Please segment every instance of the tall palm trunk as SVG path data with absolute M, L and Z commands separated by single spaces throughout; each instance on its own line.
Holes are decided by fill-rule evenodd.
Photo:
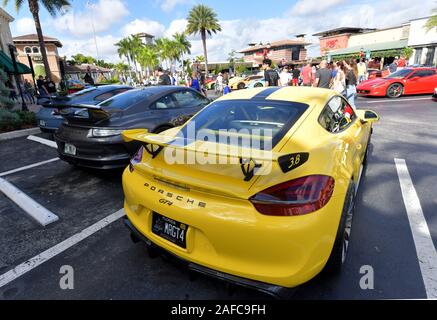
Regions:
M 208 74 L 208 59 L 207 55 L 206 40 L 206 30 L 204 29 L 201 30 L 201 35 L 203 47 L 204 52 L 205 64 L 205 79 L 207 78 Z
M 40 22 L 39 13 L 39 9 L 38 4 L 36 0 L 29 0 L 29 7 L 34 19 L 36 29 L 41 53 L 46 74 L 49 78 L 51 81 L 51 73 L 48 61 L 46 49 L 44 39 Z

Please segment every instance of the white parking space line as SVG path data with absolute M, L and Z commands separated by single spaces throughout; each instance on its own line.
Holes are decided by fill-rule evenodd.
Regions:
M 0 173 L 0 177 L 1 177 L 18 172 L 22 171 L 39 166 L 49 163 L 59 160 L 61 160 L 58 158 L 54 158 L 36 163 L 11 170 Z
M 407 101 L 414 101 L 427 100 L 432 101 L 430 97 L 418 98 L 400 99 L 391 99 L 387 98 L 386 100 L 368 101 L 362 100 L 358 100 L 359 102 L 363 102 L 368 104 L 385 103 L 395 103 Z
M 102 229 L 109 225 L 120 218 L 125 215 L 124 210 L 122 209 L 93 224 L 89 227 L 65 240 L 30 259 L 4 274 L 0 275 L 0 288 L 6 285 L 47 261 L 70 248 L 80 242 Z
M 53 148 L 57 148 L 57 146 L 56 142 L 46 139 L 32 135 L 30 135 L 26 138 L 29 140 L 30 140 L 41 143 L 42 144 L 49 146 Z
M 424 216 L 417 193 L 412 182 L 405 159 L 394 159 L 400 183 L 403 198 L 416 249 L 417 255 L 426 292 L 427 298 L 432 299 L 437 299 L 437 253 L 432 240 L 429 229 Z
M 49 224 L 58 220 L 58 216 L 42 206 L 34 200 L 25 194 L 13 185 L 7 181 L 0 177 L 0 191 L 2 192 L 18 206 L 25 211 L 28 215 L 39 223 L 43 226 L 47 226 Z

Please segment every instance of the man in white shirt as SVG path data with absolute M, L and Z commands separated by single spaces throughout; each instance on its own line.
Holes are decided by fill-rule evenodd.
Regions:
M 280 76 L 280 85 L 283 86 L 289 86 L 289 84 L 292 80 L 292 76 L 290 72 L 289 71 L 287 66 L 284 66 L 279 76 Z

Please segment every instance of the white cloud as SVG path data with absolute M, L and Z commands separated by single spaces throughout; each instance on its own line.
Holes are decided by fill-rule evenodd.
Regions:
M 34 20 L 31 18 L 20 18 L 22 19 L 17 19 L 14 24 L 14 35 L 17 35 L 34 34 L 36 33 L 35 24 Z
M 317 32 L 344 26 L 352 26 L 372 28 L 381 28 L 399 25 L 411 19 L 429 15 L 434 5 L 431 1 L 423 3 L 419 6 L 411 6 L 411 0 L 396 0 L 396 10 L 393 10 L 393 0 L 380 0 L 375 7 L 371 1 L 366 4 L 356 3 L 338 5 L 329 10 L 319 11 L 315 10 L 304 14 L 294 14 L 291 18 L 289 13 L 292 9 L 286 10 L 287 14 L 262 20 L 252 19 L 221 20 L 222 31 L 207 38 L 208 57 L 210 62 L 227 60 L 228 54 L 234 49 L 238 51 L 246 47 L 248 43 L 270 42 L 293 37 L 297 34 L 306 33 L 307 39 L 314 44 L 308 47 L 308 54 L 313 57 L 319 55 L 319 39 L 311 35 Z M 176 32 L 181 32 L 185 30 L 186 24 L 186 19 L 176 19 L 166 26 L 157 21 L 146 19 L 136 19 L 125 25 L 119 32 L 119 37 L 126 36 L 134 33 L 145 32 L 152 34 L 158 37 L 170 37 Z M 89 55 L 95 56 L 95 48 L 93 38 L 89 36 L 85 39 L 77 41 L 73 40 L 60 39 L 66 47 L 63 51 L 73 54 L 79 52 Z M 110 35 L 105 37 L 98 37 L 98 43 L 101 57 L 114 62 L 119 61 L 115 44 L 120 38 Z M 204 54 L 200 35 L 188 37 L 192 44 L 192 57 Z M 329 0 L 331 4 L 338 0 Z
M 70 10 L 65 14 L 52 20 L 50 24 L 58 31 L 67 31 L 73 35 L 78 37 L 91 34 L 93 33 L 93 21 L 94 23 L 94 28 L 97 33 L 108 30 L 112 25 L 120 21 L 123 17 L 127 16 L 129 12 L 125 4 L 122 0 L 99 0 L 96 4 L 89 6 L 83 11 Z
M 294 5 L 290 11 L 290 14 L 295 15 L 295 14 L 302 15 L 313 15 L 311 14 L 322 12 L 329 8 L 330 8 L 348 1 L 349 0 L 322 0 L 324 1 L 316 0 L 300 0 Z M 336 12 L 333 10 L 332 15 L 333 18 L 337 17 Z
M 160 0 L 161 4 L 161 6 L 160 6 L 163 11 L 168 12 L 172 11 L 174 7 L 180 4 L 184 4 L 193 3 L 193 0 Z
M 63 39 L 63 47 L 59 51 L 60 55 L 69 58 L 73 55 L 80 53 L 91 56 L 97 59 L 96 45 L 95 47 L 94 37 L 83 39 Z M 120 60 L 117 52 L 117 48 L 114 44 L 118 42 L 121 39 L 119 37 L 115 37 L 111 35 L 101 36 L 96 37 L 99 54 L 99 59 L 102 59 L 106 61 L 116 62 Z
M 166 31 L 165 30 L 164 36 L 170 38 L 176 33 L 181 33 L 185 31 L 187 24 L 187 20 L 185 19 L 179 19 L 177 20 L 173 20 L 170 24 Z
M 128 36 L 134 34 L 142 32 L 148 33 L 155 36 L 156 37 L 160 37 L 164 34 L 165 28 L 165 26 L 158 22 L 153 20 L 145 19 L 136 19 L 130 22 L 122 28 L 122 33 L 124 36 Z

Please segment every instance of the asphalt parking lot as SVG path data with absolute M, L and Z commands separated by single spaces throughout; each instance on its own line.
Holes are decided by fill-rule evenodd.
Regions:
M 122 222 L 123 193 L 121 183 L 121 171 L 99 172 L 77 168 L 57 159 L 57 151 L 50 145 L 51 135 L 40 133 L 36 142 L 25 137 L 0 142 L 0 178 L 57 216 L 57 220 L 44 226 L 34 220 L 0 188 L 0 299 L 266 299 L 266 295 L 244 288 L 229 286 L 220 281 L 201 276 L 195 278 L 186 270 L 162 258 L 151 259 L 141 243 L 133 244 Z M 393 100 L 377 98 L 371 99 L 359 98 L 357 108 L 374 110 L 380 114 L 381 120 L 374 128 L 368 164 L 361 181 L 352 229 L 352 235 L 348 259 L 341 274 L 331 277 L 320 275 L 297 289 L 292 299 L 409 299 L 437 297 L 437 267 L 436 263 L 437 226 L 437 104 L 428 96 L 414 96 Z M 74 289 L 60 289 L 61 266 L 71 266 L 74 271 Z M 374 289 L 363 289 L 360 285 L 362 266 L 370 266 L 374 273 Z

